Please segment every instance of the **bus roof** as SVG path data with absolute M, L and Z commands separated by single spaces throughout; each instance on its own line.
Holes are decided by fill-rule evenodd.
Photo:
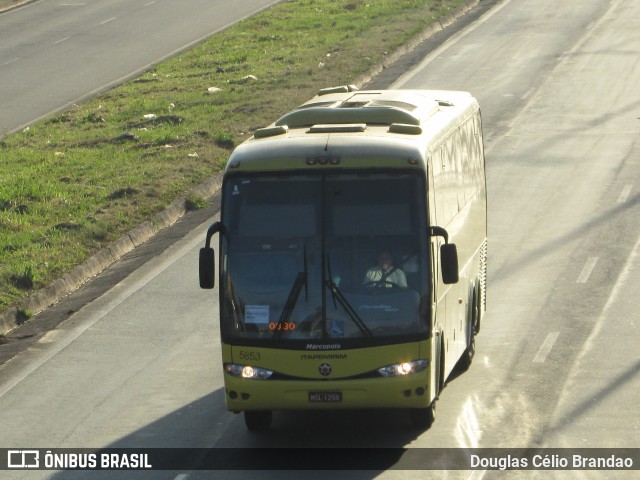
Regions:
M 429 148 L 437 145 L 440 138 L 479 108 L 475 99 L 467 92 L 432 90 L 372 90 L 358 91 L 352 86 L 324 89 L 315 97 L 284 115 L 268 127 L 257 130 L 252 137 L 237 148 L 229 159 L 226 170 L 259 171 L 280 171 L 329 165 L 346 168 L 358 168 L 407 167 L 407 163 L 422 169 Z

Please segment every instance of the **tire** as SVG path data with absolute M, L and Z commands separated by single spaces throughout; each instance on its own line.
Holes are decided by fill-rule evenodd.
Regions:
M 248 430 L 253 431 L 261 431 L 269 429 L 271 425 L 272 419 L 272 411 L 267 410 L 265 411 L 245 411 L 244 416 L 245 424 Z
M 482 295 L 480 291 L 480 287 L 479 286 L 475 293 L 474 298 L 474 309 L 475 307 L 473 322 L 473 329 L 477 335 L 480 331 L 482 316 Z
M 435 420 L 435 408 L 436 400 L 434 399 L 432 403 L 428 407 L 420 408 L 413 408 L 409 410 L 411 424 L 415 427 L 422 430 L 426 430 L 430 428 Z
M 461 369 L 461 371 L 466 371 L 470 367 L 475 354 L 475 330 L 471 327 L 470 332 L 471 336 L 467 347 L 464 352 L 459 361 L 459 366 Z
M 470 336 L 468 345 L 460 359 L 458 364 L 462 372 L 465 371 L 470 367 L 475 354 L 475 337 L 480 328 L 480 308 L 478 300 L 479 299 L 478 290 L 474 290 L 472 305 L 469 333 Z

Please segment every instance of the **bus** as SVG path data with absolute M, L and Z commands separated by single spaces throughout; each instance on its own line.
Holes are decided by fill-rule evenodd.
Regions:
M 209 227 L 199 261 L 200 287 L 213 289 L 217 272 L 225 405 L 230 412 L 243 413 L 248 430 L 269 429 L 273 410 L 328 409 L 403 409 L 407 423 L 423 429 L 429 428 L 435 417 L 435 401 L 455 367 L 468 368 L 475 351 L 475 340 L 486 305 L 487 234 L 485 176 L 481 116 L 478 101 L 467 92 L 424 90 L 359 90 L 354 86 L 328 88 L 265 128 L 257 129 L 252 137 L 232 151 L 223 175 L 220 220 Z M 219 241 L 217 258 L 210 242 L 216 233 Z

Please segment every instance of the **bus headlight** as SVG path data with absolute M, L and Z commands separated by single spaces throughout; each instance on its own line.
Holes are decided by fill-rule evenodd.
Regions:
M 253 379 L 264 380 L 269 379 L 273 375 L 273 371 L 257 367 L 247 366 L 249 365 L 230 364 L 226 364 L 224 368 L 226 372 L 232 375 L 248 379 Z
M 414 361 L 401 363 L 387 366 L 380 368 L 377 370 L 379 374 L 385 377 L 402 376 L 421 371 L 427 368 L 428 364 L 428 360 L 416 360 Z

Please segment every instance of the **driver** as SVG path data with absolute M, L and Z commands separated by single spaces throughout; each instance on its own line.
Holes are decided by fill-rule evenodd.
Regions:
M 363 286 L 388 287 L 396 286 L 406 288 L 407 286 L 406 276 L 403 270 L 393 265 L 393 255 L 389 249 L 382 249 L 378 256 L 378 265 L 369 268 L 363 281 Z

